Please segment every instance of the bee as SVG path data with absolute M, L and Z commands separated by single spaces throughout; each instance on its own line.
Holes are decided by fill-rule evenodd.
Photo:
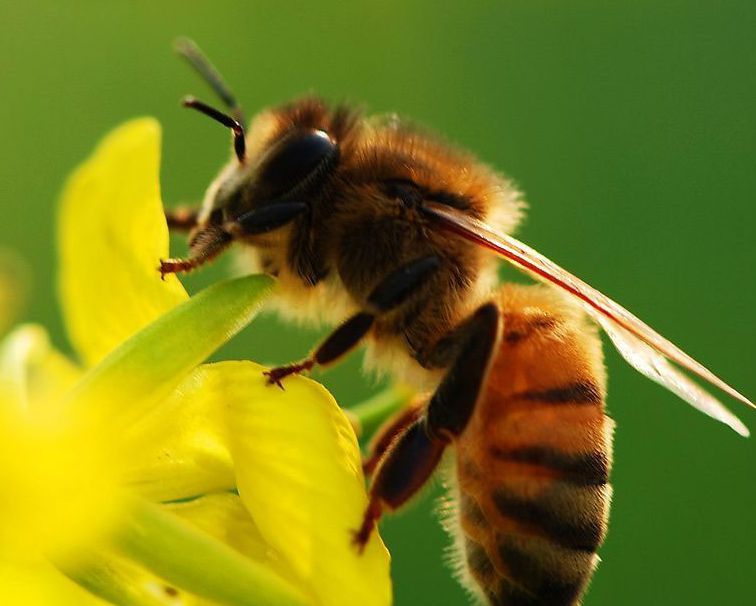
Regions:
M 610 503 L 613 423 L 605 411 L 606 378 L 598 329 L 602 327 L 623 357 L 637 370 L 744 436 L 748 429 L 720 403 L 680 371 L 679 366 L 751 407 L 751 402 L 621 306 L 511 236 L 525 209 L 520 194 L 511 182 L 471 155 L 395 117 L 369 118 L 349 105 L 331 106 L 311 96 L 259 113 L 246 131 L 242 111 L 223 79 L 192 42 L 183 40 L 178 51 L 202 75 L 228 107 L 227 114 L 191 97 L 183 102 L 232 130 L 234 157 L 209 186 L 201 208 L 168 213 L 170 227 L 190 232 L 188 258 L 161 261 L 162 274 L 190 271 L 205 264 L 235 242 L 252 266 L 278 277 L 278 306 L 288 318 L 334 323 L 337 328 L 302 361 L 267 371 L 268 382 L 281 386 L 285 377 L 335 363 L 360 344 L 366 345 L 368 365 L 382 369 L 428 393 L 389 421 L 374 437 L 364 469 L 372 474 L 367 511 L 353 538 L 358 549 L 364 547 L 383 512 L 397 510 L 424 486 L 449 448 L 455 456 L 456 527 L 464 578 L 491 605 L 578 605 L 597 564 L 597 552 L 605 537 Z M 502 257 L 544 285 L 497 284 L 497 265 Z

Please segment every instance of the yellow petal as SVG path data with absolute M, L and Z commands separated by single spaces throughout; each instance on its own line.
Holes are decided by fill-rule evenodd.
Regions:
M 9 388 L 13 389 L 22 403 L 21 405 L 31 413 L 41 416 L 47 414 L 56 415 L 55 407 L 60 403 L 65 393 L 75 384 L 81 374 L 78 368 L 51 345 L 46 330 L 40 326 L 29 324 L 18 327 L 5 339 L 0 347 L 0 378 Z
M 168 255 L 168 235 L 159 189 L 160 129 L 156 121 L 144 118 L 126 123 L 108 135 L 92 155 L 70 178 L 62 197 L 58 232 L 60 265 L 59 288 L 65 322 L 72 342 L 84 362 L 93 365 L 120 343 L 151 321 L 187 298 L 186 292 L 174 276 L 162 281 L 157 270 L 160 258 Z
M 362 556 L 358 554 L 351 542 L 353 531 L 359 527 L 367 501 L 357 441 L 350 422 L 329 394 L 317 383 L 298 377 L 286 379 L 285 391 L 266 385 L 261 367 L 250 363 L 229 362 L 216 365 L 226 374 L 222 394 L 229 410 L 228 431 L 240 495 L 265 541 L 283 557 L 322 606 L 383 606 L 391 603 L 388 553 L 376 531 Z
M 225 435 L 224 406 L 215 396 L 217 385 L 212 382 L 219 377 L 206 366 L 196 368 L 157 409 L 129 432 L 132 438 L 125 447 L 130 454 L 128 468 L 123 475 L 123 482 L 151 501 L 170 501 L 236 488 L 232 462 Z
M 74 423 L 51 428 L 46 419 L 27 418 L 5 414 L 0 419 L 0 555 L 19 561 L 39 552 L 63 555 L 95 540 L 110 528 L 117 517 L 119 503 L 111 461 L 111 452 L 98 436 L 90 434 Z
M 90 419 L 63 414 L 64 410 L 53 405 L 60 403 L 61 394 L 75 378 L 75 372 L 58 353 L 50 348 L 44 331 L 37 327 L 22 327 L 10 335 L 0 347 L 0 416 L 0 557 L 21 561 L 43 552 L 62 556 L 84 544 L 95 540 L 111 526 L 117 516 L 119 501 L 113 470 L 111 445 L 99 433 L 91 431 Z M 43 405 L 36 399 L 49 397 L 52 403 Z
M 168 510 L 210 535 L 235 549 L 246 556 L 269 567 L 283 578 L 294 584 L 298 580 L 293 571 L 275 550 L 266 543 L 257 527 L 247 511 L 238 495 L 230 493 L 221 493 L 194 499 L 186 502 L 167 505 Z
M 0 603 L 4 606 L 106 606 L 107 603 L 95 597 L 71 581 L 46 561 L 26 565 L 8 563 L 0 561 Z

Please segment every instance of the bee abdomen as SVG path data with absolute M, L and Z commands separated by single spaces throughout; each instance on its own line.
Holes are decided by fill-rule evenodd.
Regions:
M 494 486 L 493 478 L 487 479 L 485 491 L 477 494 L 463 493 L 460 499 L 460 512 L 465 548 L 466 566 L 492 604 L 514 606 L 568 606 L 579 602 L 598 560 L 596 552 L 605 535 L 611 489 L 608 484 L 609 462 L 605 453 L 594 451 L 578 455 L 541 447 L 530 447 L 504 451 L 497 448 L 492 455 L 502 463 L 500 470 L 508 469 L 506 476 L 495 475 L 500 481 Z
M 611 494 L 610 477 L 613 422 L 604 413 L 604 378 L 597 335 L 567 316 L 554 314 L 538 299 L 544 292 L 533 287 L 502 292 L 502 300 L 509 291 L 519 305 L 506 307 L 504 338 L 491 370 L 489 382 L 464 433 L 456 440 L 459 488 L 459 518 L 464 548 L 463 557 L 468 572 L 490 604 L 497 606 L 571 606 L 579 604 L 599 559 L 596 553 L 605 538 Z

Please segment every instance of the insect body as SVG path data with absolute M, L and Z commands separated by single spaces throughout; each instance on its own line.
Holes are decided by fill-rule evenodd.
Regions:
M 232 108 L 229 116 L 193 99 L 186 103 L 233 129 L 235 157 L 209 188 L 201 211 L 169 215 L 169 225 L 190 230 L 190 257 L 161 262 L 162 273 L 193 270 L 236 241 L 258 267 L 279 277 L 281 309 L 290 316 L 339 324 L 305 361 L 268 371 L 269 381 L 280 385 L 285 376 L 334 362 L 363 341 L 373 363 L 432 393 L 406 410 L 378 433 L 365 469 L 374 472 L 368 509 L 353 540 L 363 547 L 383 510 L 399 508 L 425 484 L 449 446 L 456 452 L 459 531 L 467 575 L 491 604 L 566 605 L 578 603 L 595 567 L 609 508 L 612 421 L 604 413 L 605 380 L 600 342 L 588 315 L 599 322 L 632 366 L 744 435 L 748 431 L 731 413 L 668 362 L 673 361 L 747 403 L 751 403 L 617 304 L 508 235 L 519 222 L 523 204 L 512 184 L 472 157 L 394 118 L 368 119 L 349 107 L 332 108 L 317 99 L 307 98 L 257 115 L 246 135 L 241 113 L 227 87 L 194 45 L 184 41 L 180 50 Z M 492 250 L 541 280 L 560 287 L 495 285 L 497 259 Z

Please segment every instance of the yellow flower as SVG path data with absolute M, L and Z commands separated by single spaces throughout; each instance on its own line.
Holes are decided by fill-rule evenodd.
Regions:
M 273 282 L 265 276 L 252 276 L 220 283 L 190 298 L 173 275 L 162 282 L 155 266 L 168 252 L 168 237 L 159 194 L 159 126 L 151 119 L 128 122 L 108 136 L 95 153 L 72 177 L 64 193 L 59 227 L 61 300 L 64 318 L 80 363 L 72 363 L 52 348 L 40 328 L 24 327 L 9 336 L 0 354 L 0 540 L 8 549 L 0 549 L 0 604 L 242 604 L 387 605 L 391 600 L 388 553 L 377 534 L 361 557 L 350 545 L 350 531 L 358 526 L 367 501 L 356 438 L 347 418 L 323 387 L 303 378 L 289 381 L 285 392 L 267 387 L 260 367 L 247 361 L 199 365 L 210 353 L 250 321 Z

